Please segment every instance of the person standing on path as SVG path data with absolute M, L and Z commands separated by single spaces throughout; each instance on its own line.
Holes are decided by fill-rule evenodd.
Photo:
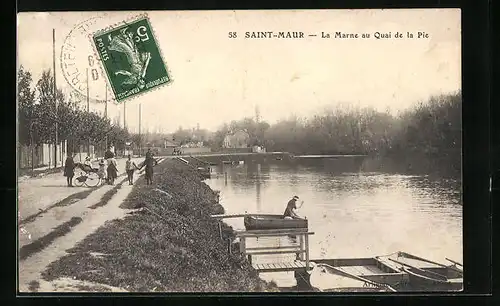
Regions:
M 132 155 L 128 154 L 128 159 L 126 162 L 126 172 L 128 177 L 129 185 L 133 185 L 133 178 L 134 170 L 139 169 L 135 163 L 135 162 L 131 160 L 131 156 Z
M 67 186 L 69 187 L 73 187 L 72 182 L 72 180 L 74 176 L 74 170 L 77 164 L 74 162 L 73 155 L 70 153 L 69 153 L 65 162 L 64 171 L 64 176 L 66 176 L 67 180 Z
M 108 183 L 112 185 L 114 185 L 114 181 L 117 177 L 118 171 L 117 166 L 117 162 L 114 157 L 108 159 L 108 165 L 107 169 Z
M 157 162 L 153 157 L 151 153 L 150 152 L 149 157 L 147 153 L 146 157 L 147 156 L 143 164 L 139 170 L 145 167 L 145 176 L 147 185 L 148 185 L 152 184 L 153 174 L 153 168 L 157 163 Z

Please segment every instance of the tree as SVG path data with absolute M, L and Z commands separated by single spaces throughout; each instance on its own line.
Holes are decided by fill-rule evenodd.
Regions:
M 36 113 L 35 108 L 35 91 L 31 88 L 32 80 L 32 76 L 30 72 L 25 70 L 23 66 L 19 68 L 17 84 L 18 82 L 18 128 L 19 134 L 18 138 L 20 143 L 26 145 L 32 145 L 31 141 L 32 137 L 32 131 L 36 130 L 31 126 L 36 123 L 35 118 Z M 36 138 L 34 142 L 37 142 Z
M 62 141 L 67 140 L 72 143 L 72 147 L 86 144 L 96 145 L 103 141 L 107 135 L 117 144 L 123 146 L 127 140 L 128 134 L 125 130 L 116 125 L 112 125 L 109 119 L 102 117 L 96 113 L 87 111 L 82 109 L 74 102 L 68 100 L 60 89 L 57 89 L 54 97 L 54 79 L 50 70 L 43 71 L 41 77 L 37 82 L 34 90 L 31 89 L 32 78 L 30 73 L 21 67 L 18 74 L 19 123 L 19 138 L 21 143 L 25 144 L 29 143 L 29 126 L 33 124 L 33 130 L 36 131 L 35 143 L 53 143 L 55 139 L 55 122 L 58 121 L 58 140 Z M 56 99 L 57 101 L 57 116 L 56 113 Z M 33 116 L 36 120 L 32 120 Z
M 189 142 L 192 141 L 193 132 L 192 131 L 188 129 L 183 129 L 182 127 L 178 127 L 180 128 L 174 132 L 173 137 L 177 143 L 184 144 Z
M 56 117 L 56 98 L 59 106 L 65 104 L 63 92 L 58 89 L 54 97 L 54 79 L 50 69 L 42 72 L 41 78 L 37 81 L 36 90 L 38 94 L 38 102 L 37 113 L 40 123 L 37 128 L 41 142 L 50 143 L 54 143 L 55 139 L 55 122 L 61 117 L 58 115 L 64 115 L 64 106 L 61 107 L 61 111 L 59 111 Z M 69 127 L 62 125 L 59 130 L 64 131 Z M 62 122 L 58 121 L 59 125 Z

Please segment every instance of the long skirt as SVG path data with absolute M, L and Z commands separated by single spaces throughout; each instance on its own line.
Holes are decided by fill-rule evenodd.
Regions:
M 153 168 L 151 167 L 146 167 L 145 172 L 145 177 L 151 180 L 153 176 Z
M 107 173 L 108 179 L 116 179 L 117 177 L 117 172 L 115 168 L 111 164 L 107 169 Z

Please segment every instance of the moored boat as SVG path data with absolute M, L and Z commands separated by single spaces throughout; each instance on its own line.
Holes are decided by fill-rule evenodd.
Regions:
M 435 262 L 403 252 L 397 252 L 389 255 L 366 258 L 326 259 L 311 259 L 315 266 L 321 268 L 320 273 L 328 272 L 329 279 L 322 284 L 313 284 L 318 288 L 323 287 L 321 291 L 353 292 L 370 291 L 459 291 L 463 286 L 463 272 L 461 264 L 447 259 L 453 265 L 446 265 Z
M 451 265 L 447 265 L 429 260 L 424 258 L 403 252 L 397 252 L 396 254 L 386 257 L 379 257 L 379 260 L 387 260 L 398 266 L 403 271 L 407 274 L 409 280 L 407 289 L 413 291 L 458 291 L 463 289 L 463 272 L 461 264 L 455 262 Z
M 409 276 L 409 284 L 411 289 L 415 291 L 459 291 L 463 289 L 463 278 L 452 278 L 450 279 L 443 275 L 419 269 L 403 267 L 403 269 Z
M 297 218 L 290 219 L 286 219 L 281 215 L 274 215 L 269 214 L 265 215 L 253 215 L 244 217 L 244 223 L 246 230 L 255 230 L 278 229 L 283 229 L 308 228 L 308 223 L 307 219 Z
M 339 266 L 335 267 L 325 263 L 316 263 L 314 268 L 319 268 L 321 274 L 328 274 L 328 281 L 318 281 L 317 287 L 322 288 L 320 290 L 324 292 L 397 292 L 391 285 L 376 281 L 373 281 L 365 277 L 367 275 L 360 276 L 359 273 L 347 271 L 346 266 Z M 354 261 L 349 263 L 344 261 L 343 264 L 358 264 Z

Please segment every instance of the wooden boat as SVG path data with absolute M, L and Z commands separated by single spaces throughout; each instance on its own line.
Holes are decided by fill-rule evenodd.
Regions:
M 329 259 L 310 259 L 316 266 L 326 270 L 329 273 L 336 276 L 328 285 L 329 289 L 324 291 L 350 291 L 354 292 L 371 290 L 379 291 L 392 290 L 401 291 L 454 291 L 462 289 L 463 281 L 463 272 L 461 264 L 447 259 L 453 265 L 447 265 L 438 263 L 403 252 L 397 252 L 393 254 L 371 258 Z M 344 278 L 355 279 L 362 283 L 361 288 L 354 283 L 347 283 L 338 275 Z
M 320 291 L 325 292 L 396 292 L 397 290 L 390 285 L 379 282 L 373 281 L 363 276 L 360 276 L 355 273 L 351 273 L 339 266 L 335 267 L 325 263 L 316 263 L 314 267 L 320 268 L 320 273 L 329 273 L 329 283 L 328 287 Z M 345 265 L 348 262 L 344 262 Z
M 385 260 L 388 260 L 399 266 L 401 270 L 405 272 L 408 276 L 408 284 L 407 289 L 411 291 L 459 291 L 463 289 L 463 272 L 462 265 L 456 262 L 449 265 L 442 264 L 403 252 L 397 252 L 396 254 L 385 258 Z
M 446 277 L 439 274 L 430 273 L 424 270 L 404 267 L 403 269 L 409 276 L 409 283 L 411 290 L 416 291 L 461 291 L 463 288 L 463 278 L 455 278 L 449 279 Z
M 308 223 L 307 219 L 298 218 L 290 219 L 286 219 L 281 215 L 264 214 L 262 215 L 253 215 L 244 217 L 244 223 L 246 230 L 254 230 L 277 229 L 308 228 Z
M 314 264 L 329 273 L 336 276 L 341 276 L 344 278 L 333 278 L 328 284 L 328 290 L 323 291 L 339 291 L 339 292 L 352 290 L 353 291 L 394 291 L 404 287 L 408 280 L 408 275 L 393 264 L 380 261 L 375 258 L 353 258 L 349 259 L 310 259 Z M 357 284 L 352 282 L 352 279 L 357 280 Z M 346 282 L 345 278 L 349 278 L 349 282 Z

